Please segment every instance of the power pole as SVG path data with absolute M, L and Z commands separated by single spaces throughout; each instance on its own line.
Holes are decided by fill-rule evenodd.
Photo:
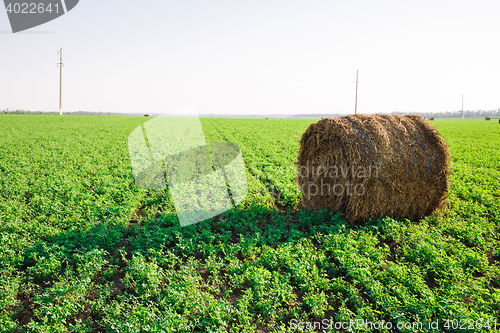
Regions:
M 61 48 L 59 53 L 60 55 L 60 63 L 58 63 L 60 70 L 60 87 L 59 91 L 60 95 L 59 102 L 59 114 L 62 115 L 62 69 L 63 65 L 62 56 L 62 48 Z
M 358 71 L 359 73 L 358 69 L 356 73 L 356 83 L 355 81 L 356 85 L 355 106 L 355 114 L 357 114 L 357 103 L 358 87 L 358 82 L 362 82 L 363 81 L 358 81 Z
M 464 113 L 463 98 L 463 93 L 462 95 L 462 119 L 464 119 Z

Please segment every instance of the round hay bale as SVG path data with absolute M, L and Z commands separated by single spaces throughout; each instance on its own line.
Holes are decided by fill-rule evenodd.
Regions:
M 297 164 L 298 171 L 297 182 L 303 196 L 302 205 L 309 209 L 325 208 L 342 213 L 348 222 L 364 222 L 370 217 L 386 215 L 393 217 L 418 219 L 431 214 L 437 209 L 442 207 L 447 196 L 450 159 L 446 144 L 434 127 L 418 116 L 377 115 L 354 115 L 336 118 L 326 118 L 310 125 L 301 138 Z

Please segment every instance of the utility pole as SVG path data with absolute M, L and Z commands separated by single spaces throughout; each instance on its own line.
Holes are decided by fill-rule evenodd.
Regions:
M 363 81 L 358 81 L 358 71 L 359 73 L 358 69 L 356 73 L 356 83 L 355 81 L 356 85 L 355 106 L 355 114 L 357 114 L 357 103 L 358 87 L 358 82 L 362 82 Z
M 62 48 L 61 48 L 59 53 L 60 55 L 60 63 L 58 63 L 60 70 L 60 87 L 59 91 L 60 95 L 59 102 L 59 114 L 62 115 L 62 69 L 63 65 L 62 56 Z
M 464 119 L 464 113 L 463 98 L 463 93 L 462 95 L 462 119 Z

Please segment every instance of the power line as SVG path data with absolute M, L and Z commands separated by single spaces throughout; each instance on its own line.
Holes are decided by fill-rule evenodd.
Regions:
M 53 53 L 35 53 L 17 52 L 3 52 L 3 50 L 0 54 L 5 54 L 22 55 L 40 55 L 53 56 Z

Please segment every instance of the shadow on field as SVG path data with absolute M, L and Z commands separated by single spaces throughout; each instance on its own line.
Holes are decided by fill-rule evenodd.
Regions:
M 227 270 L 223 267 L 231 260 L 236 259 L 243 263 L 253 263 L 264 248 L 276 248 L 307 239 L 317 234 L 335 234 L 348 227 L 345 221 L 337 214 L 326 211 L 293 210 L 289 208 L 272 209 L 261 206 L 251 206 L 231 210 L 209 220 L 185 227 L 180 227 L 176 214 L 161 212 L 150 218 L 145 218 L 143 208 L 137 210 L 127 225 L 118 225 L 98 224 L 86 230 L 76 230 L 64 231 L 52 239 L 39 242 L 34 246 L 26 250 L 20 270 L 26 273 L 25 282 L 34 284 L 43 290 L 50 288 L 62 277 L 72 274 L 77 278 L 87 270 L 86 266 L 98 260 L 86 255 L 90 253 L 100 253 L 104 264 L 96 269 L 91 279 L 95 286 L 85 294 L 85 302 L 93 301 L 99 296 L 98 289 L 106 284 L 110 284 L 110 300 L 117 299 L 121 295 L 128 294 L 142 296 L 123 281 L 135 256 L 143 256 L 147 260 L 152 256 L 157 257 L 163 255 L 176 257 L 179 264 L 195 261 L 199 275 L 205 284 L 214 273 L 212 269 L 207 269 L 207 259 L 213 261 L 215 257 L 222 265 L 217 274 L 224 274 Z M 35 312 L 41 307 L 35 300 L 35 292 L 17 296 L 21 305 L 16 311 L 14 318 L 22 327 L 32 320 L 39 322 Z M 77 319 L 81 320 L 92 319 L 93 329 L 97 331 L 103 328 L 99 323 L 102 318 L 86 305 L 71 317 L 68 323 L 75 323 Z M 249 285 L 244 285 L 226 298 L 231 305 L 236 304 Z M 302 301 L 303 292 L 299 289 L 294 292 L 298 300 Z M 264 326 L 260 326 L 260 332 L 267 332 Z M 223 293 L 213 295 L 217 298 L 223 297 Z
M 209 332 L 222 326 L 245 332 L 267 332 L 291 323 L 293 319 L 347 321 L 368 315 L 377 320 L 391 321 L 393 313 L 402 313 L 408 319 L 425 313 L 427 320 L 444 319 L 452 308 L 460 307 L 460 311 L 476 310 L 487 301 L 492 310 L 487 315 L 492 319 L 499 303 L 490 296 L 497 290 L 500 273 L 497 265 L 498 253 L 478 253 L 477 246 L 469 247 L 432 225 L 437 219 L 416 223 L 409 220 L 373 219 L 362 225 L 349 225 L 337 214 L 324 210 L 293 210 L 289 208 L 272 209 L 256 205 L 232 210 L 212 219 L 186 227 L 180 227 L 176 214 L 166 212 L 156 213 L 149 206 L 138 209 L 126 225 L 97 225 L 87 230 L 64 231 L 52 239 L 39 242 L 24 253 L 24 260 L 18 268 L 23 272 L 22 291 L 17 297 L 20 306 L 12 310 L 13 318 L 21 328 L 36 324 L 39 331 L 50 331 L 63 320 L 67 329 L 84 321 L 87 332 L 117 331 L 129 332 L 130 328 L 148 330 L 151 323 L 175 328 L 185 324 L 186 332 Z M 479 284 L 488 291 L 480 301 L 475 302 L 475 284 Z M 454 301 L 441 306 L 449 298 Z M 387 303 L 388 297 L 396 301 Z

